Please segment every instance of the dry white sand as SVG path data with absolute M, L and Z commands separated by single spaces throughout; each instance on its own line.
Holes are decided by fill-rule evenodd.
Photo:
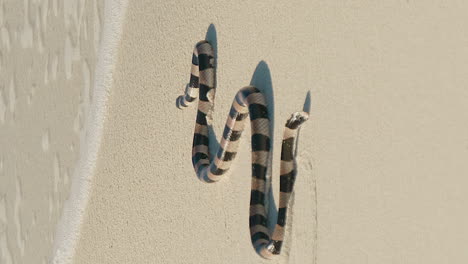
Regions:
M 195 107 L 180 112 L 175 107 L 175 100 L 188 80 L 192 46 L 206 35 L 216 42 L 219 66 L 214 131 L 219 138 L 233 97 L 238 89 L 252 82 L 269 92 L 274 112 L 274 127 L 273 188 L 278 189 L 279 149 L 283 123 L 291 112 L 302 109 L 308 91 L 311 95 L 311 118 L 301 132 L 298 159 L 299 168 L 292 219 L 294 224 L 287 237 L 285 255 L 273 263 L 466 263 L 468 256 L 465 252 L 468 239 L 466 204 L 468 194 L 465 190 L 468 171 L 468 94 L 466 69 L 468 65 L 467 3 L 450 3 L 402 1 L 385 2 L 363 1 L 344 3 L 340 1 L 305 1 L 262 1 L 213 3 L 209 1 L 186 2 L 156 1 L 134 1 L 129 4 L 114 83 L 110 93 L 108 112 L 88 209 L 75 260 L 80 263 L 266 263 L 252 249 L 248 232 L 249 172 L 249 135 L 244 135 L 239 157 L 227 179 L 215 184 L 203 184 L 196 179 L 190 160 Z

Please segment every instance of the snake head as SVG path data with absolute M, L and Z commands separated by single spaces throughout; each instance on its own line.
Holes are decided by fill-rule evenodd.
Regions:
M 305 112 L 296 112 L 294 113 L 293 113 L 286 123 L 286 127 L 290 128 L 291 129 L 296 129 L 300 127 L 304 122 L 308 120 L 309 116 L 309 114 Z

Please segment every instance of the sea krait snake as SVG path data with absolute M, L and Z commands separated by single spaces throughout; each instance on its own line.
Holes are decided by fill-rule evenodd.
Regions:
M 280 254 L 284 237 L 287 209 L 294 184 L 296 175 L 295 152 L 295 144 L 298 127 L 308 119 L 308 112 L 297 112 L 292 115 L 285 125 L 281 151 L 279 207 L 276 226 L 271 236 L 267 222 L 268 217 L 266 207 L 267 191 L 267 171 L 271 146 L 270 123 L 268 110 L 264 95 L 260 90 L 252 86 L 243 87 L 236 95 L 228 115 L 220 145 L 214 158 L 210 160 L 209 141 L 209 124 L 211 124 L 211 114 L 215 97 L 216 75 L 214 49 L 208 41 L 199 41 L 193 51 L 190 81 L 184 95 L 177 97 L 177 104 L 179 108 L 186 107 L 199 97 L 192 151 L 192 164 L 199 179 L 205 182 L 217 182 L 228 170 L 236 155 L 239 142 L 246 118 L 250 115 L 252 159 L 251 163 L 252 173 L 249 225 L 252 243 L 257 252 L 263 257 L 268 259 Z

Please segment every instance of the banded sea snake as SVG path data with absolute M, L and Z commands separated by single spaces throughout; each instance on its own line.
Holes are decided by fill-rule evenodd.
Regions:
M 199 179 L 205 182 L 217 182 L 228 170 L 236 155 L 239 142 L 246 118 L 250 116 L 251 125 L 252 175 L 249 225 L 252 243 L 257 252 L 263 257 L 268 259 L 280 254 L 284 237 L 287 209 L 294 184 L 296 175 L 296 166 L 294 158 L 295 144 L 298 127 L 308 119 L 308 112 L 295 112 L 285 125 L 281 151 L 280 182 L 280 193 L 277 223 L 271 236 L 267 222 L 268 217 L 266 208 L 267 188 L 267 173 L 269 154 L 271 146 L 269 126 L 269 115 L 265 98 L 261 91 L 252 86 L 243 87 L 236 95 L 227 118 L 222 138 L 216 155 L 210 162 L 209 143 L 209 130 L 208 126 L 211 122 L 211 114 L 215 97 L 216 74 L 214 52 L 212 45 L 207 41 L 201 41 L 196 44 L 193 52 L 190 81 L 184 95 L 177 97 L 178 108 L 185 107 L 199 98 L 192 150 L 192 162 L 196 173 Z

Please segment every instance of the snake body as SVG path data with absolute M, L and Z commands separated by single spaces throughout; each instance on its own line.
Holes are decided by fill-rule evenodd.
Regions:
M 178 107 L 186 107 L 199 98 L 192 150 L 192 163 L 198 178 L 205 182 L 216 182 L 227 172 L 236 155 L 239 142 L 247 116 L 250 116 L 251 127 L 252 175 L 249 225 L 252 243 L 257 252 L 263 257 L 268 259 L 280 254 L 284 236 L 288 205 L 296 177 L 296 166 L 294 158 L 295 144 L 298 127 L 309 118 L 306 112 L 295 112 L 285 125 L 281 151 L 280 188 L 279 205 L 277 223 L 271 236 L 268 228 L 266 202 L 268 188 L 267 183 L 267 171 L 271 146 L 270 123 L 268 110 L 264 95 L 260 90 L 252 86 L 243 87 L 236 95 L 228 115 L 220 145 L 215 157 L 210 161 L 209 142 L 209 126 L 212 120 L 211 116 L 215 95 L 216 75 L 214 51 L 209 41 L 201 41 L 196 44 L 193 53 L 190 81 L 184 95 L 180 96 L 177 100 Z

